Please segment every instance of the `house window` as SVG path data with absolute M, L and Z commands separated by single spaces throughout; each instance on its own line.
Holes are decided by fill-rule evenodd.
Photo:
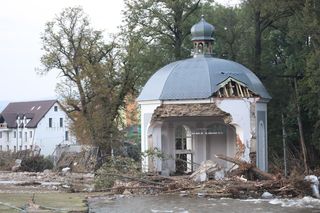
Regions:
M 0 145 L 0 151 L 2 151 L 2 145 Z
M 0 132 L 0 138 L 2 138 L 2 132 Z
M 24 133 L 25 141 L 26 143 L 27 141 L 27 132 Z
M 22 148 L 22 145 L 20 145 L 19 149 L 21 152 Z
M 65 131 L 65 141 L 68 141 L 69 139 L 69 132 L 67 131 Z
M 63 118 L 60 118 L 60 127 L 63 127 Z
M 29 137 L 32 138 L 32 131 L 29 132 Z
M 17 136 L 17 132 L 15 130 L 14 132 L 14 138 L 18 137 Z
M 49 128 L 53 127 L 52 126 L 52 118 L 49 118 Z
M 22 138 L 22 131 L 19 131 L 19 138 Z
M 18 151 L 16 150 L 16 146 L 14 146 L 14 152 Z
M 58 106 L 54 106 L 54 111 L 57 112 L 58 110 Z
M 9 132 L 7 132 L 7 142 L 9 142 Z
M 30 150 L 34 149 L 33 148 L 33 145 L 30 145 Z
M 7 151 L 11 150 L 10 149 L 8 144 L 7 147 Z
M 25 150 L 27 150 L 27 145 L 25 145 Z

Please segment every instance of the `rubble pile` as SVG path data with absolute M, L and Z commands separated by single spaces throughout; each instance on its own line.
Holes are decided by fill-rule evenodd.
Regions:
M 149 194 L 172 193 L 180 194 L 180 196 L 191 196 L 215 198 L 229 197 L 230 198 L 262 198 L 267 199 L 275 197 L 284 197 L 288 198 L 301 197 L 308 195 L 319 198 L 319 184 L 318 177 L 313 175 L 304 177 L 296 175 L 286 178 L 261 171 L 253 165 L 243 161 L 223 156 L 218 156 L 239 165 L 238 169 L 230 173 L 226 173 L 215 163 L 211 161 L 205 161 L 191 175 L 177 176 L 163 176 L 159 174 L 142 173 L 139 169 L 139 165 L 131 159 L 120 157 L 111 159 L 98 170 L 94 173 L 75 173 L 71 167 L 64 167 L 58 171 L 46 170 L 42 172 L 12 172 L 6 171 L 0 172 L 0 192 L 23 191 L 48 191 L 87 192 L 107 192 L 112 194 L 133 195 Z
M 277 197 L 288 198 L 301 197 L 312 194 L 310 187 L 302 178 L 296 181 L 292 181 L 288 179 L 270 180 L 261 180 L 251 181 L 237 176 L 229 178 L 225 178 L 220 180 L 210 180 L 202 182 L 197 182 L 186 176 L 174 176 L 169 178 L 161 176 L 150 176 L 145 178 L 145 180 L 153 181 L 156 183 L 147 183 L 140 180 L 135 181 L 122 178 L 122 181 L 116 181 L 113 187 L 104 190 L 117 194 L 123 194 L 127 195 L 134 194 L 149 194 L 172 193 L 178 193 L 182 196 L 193 196 L 213 198 L 220 198 L 224 197 L 245 199 L 250 198 L 266 198 Z
M 204 161 L 194 173 L 189 176 L 173 176 L 169 177 L 156 174 L 140 176 L 130 176 L 127 174 L 116 174 L 117 179 L 112 187 L 102 189 L 115 194 L 148 194 L 171 193 L 178 193 L 182 196 L 193 196 L 215 198 L 220 198 L 224 197 L 245 199 L 248 198 L 262 198 L 267 199 L 275 197 L 289 198 L 302 197 L 307 195 L 316 197 L 318 192 L 314 190 L 318 182 L 313 178 L 301 176 L 297 176 L 286 178 L 261 171 L 254 165 L 249 163 L 224 156 L 219 156 L 219 158 L 235 163 L 239 165 L 238 170 L 228 174 L 224 174 L 217 164 L 211 161 Z M 110 174 L 104 172 L 104 177 L 114 176 L 114 173 Z

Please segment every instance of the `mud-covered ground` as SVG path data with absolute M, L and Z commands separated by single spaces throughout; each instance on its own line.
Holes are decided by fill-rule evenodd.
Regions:
M 93 191 L 93 185 L 94 175 L 90 173 L 66 173 L 46 171 L 44 172 L 14 172 L 0 171 L 0 192 L 19 191 L 25 191 L 25 190 L 33 192 L 34 191 L 59 191 L 82 192 L 89 192 Z
M 93 174 L 87 173 L 61 173 L 46 171 L 41 173 L 27 172 L 12 172 L 0 171 L 0 212 L 20 212 L 24 210 L 31 212 L 35 211 L 38 212 L 87 212 L 86 198 L 96 194 L 92 192 L 93 188 Z

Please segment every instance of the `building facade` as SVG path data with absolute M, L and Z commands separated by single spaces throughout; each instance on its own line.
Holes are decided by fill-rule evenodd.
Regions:
M 44 101 L 18 102 L 9 103 L 0 115 L 0 151 L 8 151 L 31 150 L 40 151 L 40 154 L 47 156 L 53 154 L 57 145 L 62 144 L 75 144 L 76 142 L 70 131 L 69 127 L 71 122 L 67 115 L 63 110 L 61 106 L 57 100 L 48 100 Z
M 193 170 L 205 160 L 213 160 L 226 170 L 230 169 L 233 165 L 217 158 L 216 154 L 221 154 L 251 162 L 256 163 L 259 168 L 266 171 L 268 166 L 267 137 L 267 103 L 271 98 L 261 82 L 254 73 L 242 65 L 232 61 L 212 57 L 214 27 L 202 18 L 199 23 L 195 24 L 191 30 L 193 47 L 193 57 L 168 64 L 156 72 L 147 82 L 139 96 L 138 101 L 141 107 L 141 150 L 144 152 L 148 150 L 155 150 L 163 153 L 162 157 L 147 156 L 143 160 L 143 170 L 170 173 L 180 172 L 185 173 Z

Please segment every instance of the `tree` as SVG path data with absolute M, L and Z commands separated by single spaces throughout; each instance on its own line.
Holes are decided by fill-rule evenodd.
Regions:
M 193 23 L 190 20 L 197 9 L 199 8 L 200 0 L 141 0 L 143 1 L 126 0 L 125 2 L 126 8 L 124 13 L 126 26 L 131 31 L 139 32 L 140 37 L 158 44 L 158 48 L 163 46 L 170 50 L 172 60 L 177 60 L 185 57 L 186 51 L 188 55 L 190 52 L 183 49 L 183 42 L 190 33 L 190 29 Z
M 255 72 L 260 73 L 261 69 L 261 64 L 262 42 L 262 35 L 264 31 L 268 28 L 272 26 L 278 21 L 282 19 L 293 15 L 295 10 L 300 4 L 299 0 L 290 1 L 284 0 L 272 0 L 268 1 L 258 0 L 244 0 L 244 6 L 248 8 L 248 11 L 252 17 L 254 30 L 254 68 L 253 66 Z
M 209 2 L 201 6 L 203 7 L 202 11 L 205 17 L 206 21 L 214 25 L 215 29 L 214 36 L 215 41 L 214 42 L 214 55 L 217 55 L 218 57 L 227 58 L 231 60 L 237 60 L 239 55 L 240 45 L 241 44 L 240 40 L 242 36 L 243 32 L 240 14 L 240 8 L 229 7 L 225 7 L 221 5 L 217 4 L 212 4 Z
M 43 66 L 40 72 L 44 74 L 48 72 L 59 71 L 60 75 L 61 81 L 57 88 L 60 95 L 60 99 L 68 114 L 74 121 L 74 128 L 77 138 L 83 143 L 89 143 L 99 147 L 101 156 L 111 153 L 111 150 L 116 148 L 119 134 L 118 125 L 119 111 L 124 104 L 125 95 L 132 90 L 135 82 L 134 74 L 122 63 L 122 55 L 115 42 L 107 44 L 103 39 L 102 31 L 93 30 L 90 26 L 89 20 L 80 7 L 64 9 L 60 15 L 55 17 L 53 21 L 47 23 L 45 30 L 42 36 L 43 48 L 44 53 L 41 60 Z

